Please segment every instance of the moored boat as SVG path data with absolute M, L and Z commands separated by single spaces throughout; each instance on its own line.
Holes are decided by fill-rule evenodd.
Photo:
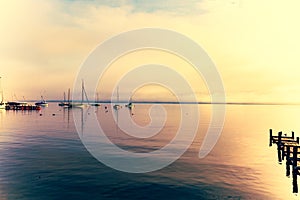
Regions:
M 44 100 L 43 96 L 41 96 L 41 100 L 35 103 L 36 107 L 37 106 L 47 107 L 48 105 L 48 103 Z
M 130 102 L 126 105 L 125 105 L 127 108 L 132 109 L 134 106 L 132 102 Z
M 119 87 L 117 87 L 117 100 L 116 104 L 113 105 L 113 108 L 117 110 L 123 107 L 117 103 L 119 103 L 120 102 L 119 97 Z
M 95 102 L 90 104 L 92 106 L 97 106 L 95 107 L 100 106 L 99 100 L 98 97 L 98 93 L 96 93 Z
M 68 99 L 66 102 L 66 95 L 64 91 L 64 100 L 58 104 L 60 106 L 66 108 L 70 108 L 71 107 L 70 98 L 70 89 L 68 89 Z
M 19 102 L 9 101 L 11 102 L 7 102 L 5 106 L 5 110 L 40 110 L 41 108 L 41 106 L 28 104 L 27 102 Z
M 81 102 L 74 102 L 74 101 L 70 104 L 70 108 L 82 108 L 90 105 L 89 102 L 85 89 L 84 85 L 84 81 L 82 80 L 81 95 Z M 85 103 L 84 102 L 84 97 L 86 98 L 87 104 Z
M 132 97 L 130 97 L 129 103 L 124 106 L 130 109 L 132 109 L 134 106 L 132 101 Z

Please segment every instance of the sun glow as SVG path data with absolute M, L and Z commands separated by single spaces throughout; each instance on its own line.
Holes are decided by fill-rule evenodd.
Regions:
M 37 99 L 42 94 L 48 99 L 60 99 L 63 91 L 72 86 L 78 70 L 81 64 L 91 51 L 100 43 L 114 35 L 133 29 L 148 27 L 154 27 L 170 29 L 181 33 L 189 37 L 205 49 L 216 65 L 224 82 L 228 101 L 257 102 L 300 102 L 300 94 L 298 74 L 300 62 L 298 58 L 300 42 L 299 38 L 300 30 L 298 25 L 299 13 L 297 9 L 300 5 L 298 1 L 281 2 L 249 0 L 237 1 L 212 1 L 190 2 L 184 5 L 177 1 L 171 5 L 152 3 L 144 4 L 124 1 L 112 5 L 103 1 L 92 1 L 88 2 L 78 1 L 32 1 L 4 1 L 0 3 L 0 35 L 0 66 L 4 92 L 6 100 L 10 99 L 13 94 L 28 99 Z M 119 58 L 131 66 L 143 64 L 143 62 L 135 63 L 131 55 L 125 55 L 129 58 Z M 147 60 L 148 56 L 140 54 L 141 58 L 135 59 L 153 63 L 153 60 Z M 186 73 L 193 82 L 192 71 L 180 70 L 182 74 Z M 117 75 L 122 71 L 119 65 L 113 73 Z M 170 65 L 174 66 L 178 63 L 173 62 L 171 57 Z M 160 56 L 165 56 L 167 61 L 170 57 L 166 53 Z M 196 91 L 202 93 L 202 83 L 201 88 Z M 184 67 L 178 65 L 177 69 Z

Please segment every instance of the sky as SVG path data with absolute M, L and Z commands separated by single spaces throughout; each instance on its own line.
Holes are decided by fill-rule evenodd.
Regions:
M 93 0 L 89 1 L 75 0 L 57 1 L 36 0 L 18 1 L 0 1 L 0 73 L 5 100 L 12 100 L 15 95 L 19 100 L 26 99 L 39 99 L 42 94 L 47 99 L 61 99 L 64 92 L 73 87 L 74 82 L 82 64 L 89 55 L 97 46 L 115 35 L 131 30 L 149 27 L 172 30 L 184 35 L 194 41 L 203 48 L 215 64 L 223 81 L 226 94 L 226 101 L 231 102 L 300 102 L 300 80 L 298 76 L 300 69 L 300 29 L 299 24 L 300 14 L 298 10 L 300 2 L 296 0 L 283 1 L 235 0 L 193 0 L 187 1 L 171 0 L 161 1 L 155 0 L 151 1 L 131 0 L 111 1 L 105 0 L 99 1 Z M 111 97 L 110 91 L 122 75 L 133 66 L 152 63 L 162 63 L 175 68 L 189 80 L 196 93 L 198 100 L 209 100 L 209 93 L 203 79 L 198 79 L 192 70 L 184 66 L 189 64 L 181 61 L 173 62 L 177 59 L 165 53 L 152 52 L 147 50 L 125 55 L 114 61 L 99 86 L 100 99 L 107 99 Z M 141 87 L 137 93 L 136 100 L 159 99 L 173 99 L 173 93 L 156 85 L 152 87 Z M 120 85 L 120 96 L 130 93 L 125 85 Z M 179 95 L 189 95 L 181 91 Z M 127 66 L 120 71 L 120 66 Z

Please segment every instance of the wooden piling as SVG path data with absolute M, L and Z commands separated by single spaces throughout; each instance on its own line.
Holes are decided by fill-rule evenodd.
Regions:
M 298 148 L 299 147 L 295 146 L 293 148 L 293 170 L 297 165 L 297 156 Z
M 297 178 L 295 180 L 293 177 L 293 193 L 298 193 L 298 189 Z
M 294 131 L 292 131 L 292 137 L 294 140 Z
M 272 133 L 272 129 L 269 129 L 270 138 L 269 142 L 269 146 L 272 146 L 272 140 L 273 138 Z
M 294 148 L 293 146 L 293 179 L 295 174 L 295 178 L 297 178 L 296 168 L 297 166 L 298 148 L 296 145 Z
M 293 193 L 298 193 L 297 175 L 297 163 L 298 157 L 297 159 L 298 155 L 298 147 L 296 146 L 294 147 L 293 148 L 293 166 L 292 164 L 293 170 Z
M 278 144 L 281 143 L 282 136 L 282 132 L 278 132 Z
M 286 176 L 290 176 L 290 162 L 291 164 L 290 159 L 290 146 L 287 147 L 286 163 Z
M 281 149 L 282 147 L 281 142 L 282 132 L 279 132 L 278 135 L 277 147 L 278 155 L 278 161 L 281 165 L 282 163 L 282 155 L 281 152 L 282 154 Z

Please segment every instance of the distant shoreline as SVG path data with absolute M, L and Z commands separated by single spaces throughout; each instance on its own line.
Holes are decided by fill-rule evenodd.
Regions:
M 221 104 L 230 105 L 300 105 L 300 103 L 294 103 L 268 102 L 183 102 L 165 101 L 132 101 L 132 103 L 137 104 L 218 104 L 223 105 Z M 117 102 L 113 101 L 105 100 L 103 101 L 96 101 L 98 102 L 90 101 L 85 101 L 82 103 L 98 103 L 102 104 L 117 103 L 126 104 L 129 102 L 127 101 L 121 101 Z M 48 103 L 58 103 L 63 102 L 63 100 L 47 100 Z M 27 100 L 27 102 L 36 102 L 39 100 Z M 82 102 L 79 100 L 75 100 L 72 102 Z

